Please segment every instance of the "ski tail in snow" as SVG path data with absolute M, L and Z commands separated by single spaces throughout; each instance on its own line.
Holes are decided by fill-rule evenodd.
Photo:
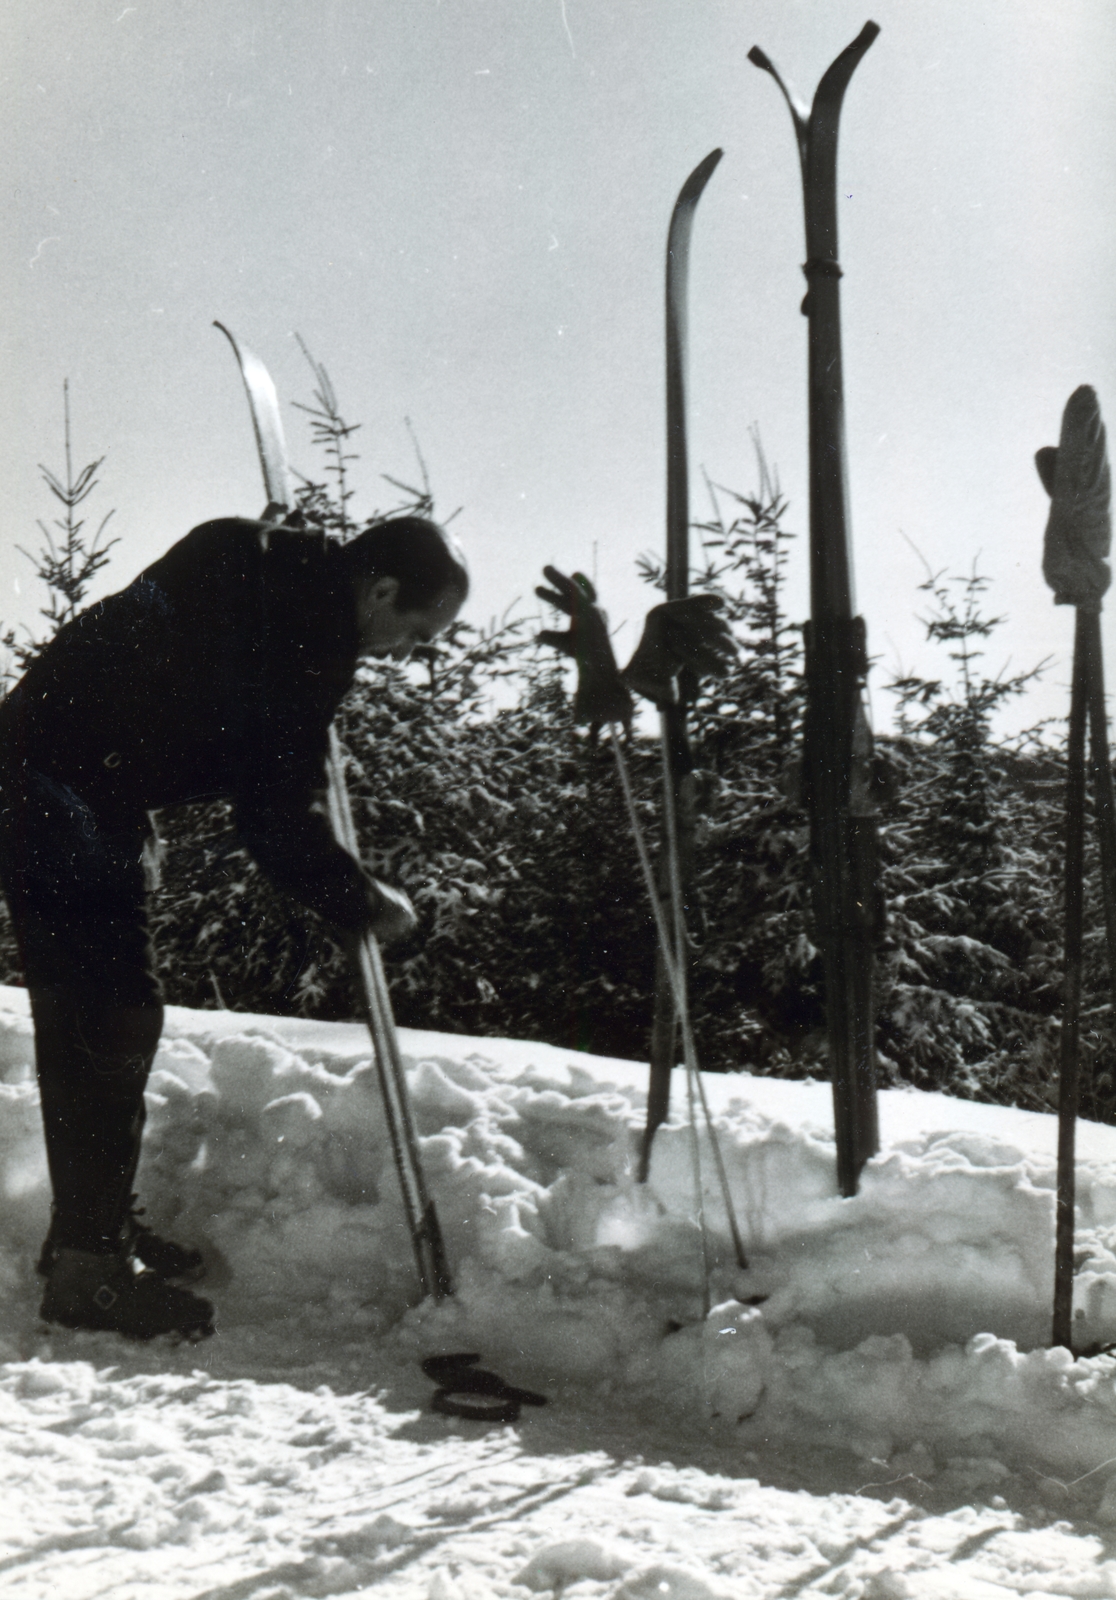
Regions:
M 420 1282 L 424 1293 L 440 1300 L 454 1292 L 436 1210 L 426 1186 L 408 1088 L 378 942 L 370 932 L 359 943 L 358 965 L 390 1137 Z M 262 520 L 278 520 L 294 506 L 277 392 L 265 365 L 220 322 L 214 322 L 230 342 L 238 362 L 248 398 L 269 505 Z M 329 810 L 336 839 L 358 860 L 359 848 L 343 774 L 341 748 L 333 728 L 328 762 Z

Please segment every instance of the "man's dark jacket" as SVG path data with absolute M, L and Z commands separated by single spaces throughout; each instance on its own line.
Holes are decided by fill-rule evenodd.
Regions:
M 107 832 L 141 825 L 149 810 L 215 797 L 232 797 L 240 836 L 271 878 L 341 929 L 358 929 L 369 922 L 369 878 L 333 839 L 323 801 L 329 724 L 356 671 L 358 645 L 356 601 L 338 545 L 318 534 L 227 518 L 197 527 L 122 591 L 99 602 L 61 629 L 0 707 L 0 787 L 12 798 L 26 793 L 28 774 L 39 773 L 79 795 Z

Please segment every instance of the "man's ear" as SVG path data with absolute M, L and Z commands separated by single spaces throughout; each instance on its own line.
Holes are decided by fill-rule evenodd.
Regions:
M 380 576 L 370 582 L 365 591 L 366 603 L 376 608 L 395 607 L 400 587 L 399 579 L 392 576 Z

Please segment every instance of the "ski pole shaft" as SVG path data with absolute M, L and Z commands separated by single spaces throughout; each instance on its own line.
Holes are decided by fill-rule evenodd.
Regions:
M 737 1262 L 745 1270 L 748 1264 L 736 1216 L 719 1141 L 716 1136 L 701 1074 L 692 1027 L 685 959 L 689 941 L 685 919 L 677 811 L 674 804 L 675 791 L 668 733 L 664 717 L 662 744 L 663 752 L 664 816 L 674 927 L 674 958 L 677 981 L 675 988 L 676 997 L 681 996 L 679 1014 L 687 1072 L 697 1091 L 710 1135 L 714 1159 Z
M 617 724 L 609 723 L 610 736 L 618 773 L 625 799 L 638 856 L 650 899 L 661 951 L 663 955 L 668 979 L 676 1007 L 682 1009 L 683 997 L 678 973 L 672 955 L 672 940 L 655 882 L 654 873 L 642 827 L 639 821 L 626 760 L 620 744 L 620 733 Z
M 655 882 L 654 872 L 636 807 L 627 763 L 623 753 L 618 725 L 610 723 L 610 737 L 633 836 L 650 901 L 658 935 L 660 952 L 681 1025 L 685 1063 L 689 1081 L 696 1086 L 709 1134 L 737 1262 L 743 1270 L 748 1266 L 722 1155 L 700 1073 L 690 1019 L 684 978 L 673 955 L 671 935 Z M 681 937 L 685 938 L 684 926 Z
M 710 1282 L 711 1269 L 708 1232 L 705 1209 L 703 1180 L 694 1086 L 694 1074 L 687 1070 L 687 1091 L 692 1174 L 694 1187 L 696 1212 L 700 1236 L 702 1263 L 702 1308 L 703 1318 L 707 1318 L 711 1307 Z
M 1101 865 L 1101 876 L 1110 982 L 1110 1000 L 1116 1008 L 1116 810 L 1108 740 L 1102 645 L 1099 612 L 1088 613 L 1087 623 L 1090 639 L 1091 668 L 1088 686 L 1088 706 L 1094 803 Z
M 687 966 L 688 941 L 682 901 L 682 877 L 680 865 L 677 809 L 675 805 L 674 772 L 669 753 L 669 733 L 664 712 L 662 730 L 664 827 L 666 838 L 673 930 L 672 958 L 674 974 L 673 990 L 676 1017 L 681 1029 L 686 1070 L 692 1168 L 702 1253 L 703 1281 L 703 1316 L 707 1317 L 710 1310 L 710 1261 L 696 1104 L 695 1083 L 699 1076 L 688 1001 Z M 735 1240 L 737 1235 L 730 1202 L 728 1212 Z M 710 1122 L 709 1129 L 714 1147 L 716 1142 Z
M 1072 1349 L 1072 1317 L 1075 1216 L 1075 1140 L 1079 1095 L 1079 1039 L 1082 970 L 1085 777 L 1085 730 L 1089 680 L 1092 669 L 1090 617 L 1082 608 L 1077 608 L 1067 756 L 1064 990 L 1060 1056 L 1053 1344 Z
M 378 943 L 369 931 L 358 942 L 356 962 L 369 1024 L 391 1146 L 400 1181 L 408 1226 L 423 1291 L 438 1300 L 453 1293 L 452 1284 L 436 1209 L 427 1192 L 387 982 Z M 328 795 L 330 815 L 336 839 L 355 859 L 359 859 L 359 847 L 343 770 L 340 745 L 335 728 L 331 727 L 328 766 Z

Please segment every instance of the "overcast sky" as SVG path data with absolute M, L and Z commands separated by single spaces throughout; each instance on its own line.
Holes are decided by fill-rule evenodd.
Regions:
M 530 598 L 543 562 L 593 569 L 626 652 L 646 603 L 634 557 L 662 546 L 664 521 L 662 282 L 666 227 L 677 188 L 715 144 L 727 152 L 696 214 L 691 275 L 693 511 L 705 513 L 700 471 L 743 490 L 755 481 L 748 428 L 757 423 L 805 533 L 807 433 L 800 184 L 791 121 L 774 83 L 745 59 L 758 42 L 804 94 L 871 15 L 883 28 L 846 95 L 838 166 L 852 525 L 858 604 L 868 621 L 876 724 L 888 719 L 882 684 L 897 665 L 941 669 L 920 643 L 917 548 L 934 568 L 966 569 L 977 554 L 1008 622 L 992 646 L 991 665 L 1058 658 L 1026 716 L 1064 713 L 1072 613 L 1054 609 L 1039 570 L 1046 503 L 1031 458 L 1056 437 L 1063 402 L 1084 381 L 1116 419 L 1116 210 L 1111 201 L 1116 139 L 1116 10 L 1098 0 L 887 0 L 871 8 L 841 0 L 343 0 L 21 0 L 4 14 L 2 109 L 9 159 L 3 253 L 3 435 L 8 439 L 0 618 L 29 620 L 37 602 L 30 568 L 13 546 L 36 543 L 35 518 L 51 510 L 35 465 L 61 463 L 61 386 L 70 377 L 77 460 L 107 454 L 99 500 L 120 540 L 102 587 L 118 588 L 198 521 L 263 507 L 252 436 L 232 357 L 210 320 L 220 316 L 268 363 L 285 400 L 310 398 L 295 329 L 330 370 L 345 412 L 360 423 L 356 510 L 367 513 L 391 496 L 377 474 L 412 475 L 409 416 L 426 454 L 441 513 L 455 509 L 474 574 L 474 621 Z M 294 466 L 317 470 L 303 418 L 287 411 Z M 805 613 L 805 542 L 796 555 L 791 610 Z

